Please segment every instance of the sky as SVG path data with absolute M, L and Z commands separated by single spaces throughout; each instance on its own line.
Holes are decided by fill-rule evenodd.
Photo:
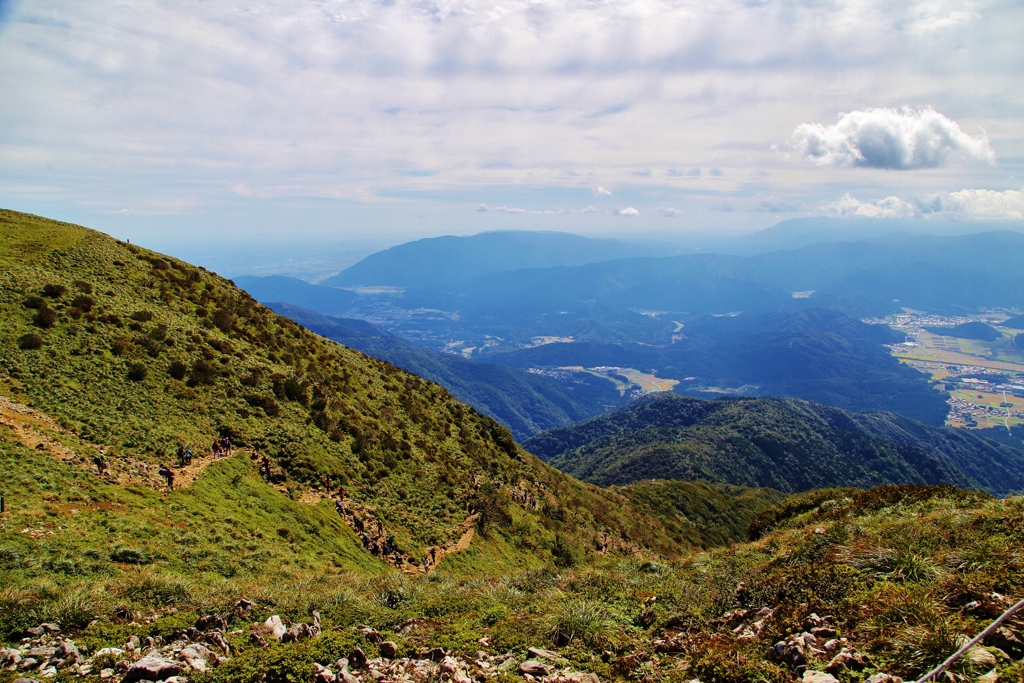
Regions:
M 0 206 L 60 218 L 165 248 L 253 241 L 272 250 L 283 244 L 343 244 L 356 251 L 416 237 L 521 228 L 621 236 L 750 233 L 788 218 L 819 215 L 921 219 L 1024 221 L 1024 2 L 931 2 L 812 0 L 573 0 L 562 2 L 450 0 L 90 0 L 0 0 Z

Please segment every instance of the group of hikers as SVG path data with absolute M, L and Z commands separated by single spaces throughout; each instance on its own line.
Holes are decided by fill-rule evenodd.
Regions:
M 231 455 L 233 451 L 233 446 L 229 437 L 225 436 L 212 441 L 212 456 L 217 459 Z M 180 444 L 176 452 L 179 470 L 191 465 L 194 456 L 190 447 L 184 444 Z M 175 473 L 171 466 L 162 463 L 157 473 L 167 482 L 168 489 L 174 490 Z M 93 462 L 100 476 L 106 475 L 110 467 L 106 457 L 101 451 L 93 457 Z M 264 457 L 267 469 L 269 472 L 269 461 Z
M 345 487 L 339 487 L 338 496 L 335 500 L 335 510 L 342 518 L 351 523 L 364 547 L 373 555 L 398 567 L 402 567 L 405 561 L 401 553 L 396 546 L 394 535 L 389 533 L 385 535 L 385 529 L 382 521 L 378 519 L 368 523 L 354 509 L 350 510 L 346 508 L 345 499 Z M 375 536 L 370 536 L 373 531 L 377 532 Z

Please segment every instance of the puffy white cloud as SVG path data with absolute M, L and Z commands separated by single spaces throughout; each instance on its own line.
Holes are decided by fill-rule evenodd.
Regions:
M 636 217 L 640 215 L 640 211 L 633 207 L 627 207 L 617 211 L 617 215 L 621 216 L 632 217 Z
M 490 209 L 486 203 L 480 203 L 477 208 L 478 213 L 479 212 L 486 212 Z
M 1024 220 L 1024 190 L 995 191 L 984 189 L 965 189 L 960 191 L 935 193 L 915 198 L 906 199 L 894 196 L 870 200 L 860 200 L 847 193 L 842 198 L 823 207 L 826 212 L 832 215 L 847 217 L 890 218 L 927 218 L 931 217 L 976 220 Z
M 594 189 L 594 195 L 601 197 L 612 196 L 612 192 L 603 187 L 599 186 Z
M 837 124 L 828 126 L 816 123 L 798 125 L 792 136 L 792 145 L 802 157 L 818 165 L 891 169 L 933 168 L 945 165 L 951 159 L 984 162 L 994 162 L 994 155 L 984 131 L 977 139 L 965 133 L 956 122 L 929 107 L 917 110 L 905 107 L 900 109 L 876 108 L 840 114 Z
M 672 218 L 676 217 L 682 213 L 678 209 L 671 207 L 667 207 L 662 210 L 665 217 Z

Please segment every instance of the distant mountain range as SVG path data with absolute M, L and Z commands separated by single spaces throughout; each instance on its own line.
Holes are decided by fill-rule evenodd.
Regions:
M 784 223 L 749 238 L 756 245 L 791 244 L 803 246 L 745 256 L 704 253 L 659 257 L 635 254 L 642 247 L 557 233 L 510 232 L 419 240 L 375 254 L 326 282 L 338 285 L 381 285 L 385 290 L 363 293 L 278 278 L 235 278 L 261 302 L 285 302 L 327 315 L 370 319 L 391 333 L 433 351 L 456 349 L 473 358 L 524 369 L 606 365 L 636 368 L 680 381 L 676 391 L 709 398 L 718 392 L 799 397 L 850 410 L 891 410 L 930 424 L 942 424 L 948 411 L 944 395 L 931 389 L 926 376 L 896 362 L 883 345 L 904 340 L 881 326 L 865 327 L 855 318 L 883 316 L 909 308 L 947 314 L 963 314 L 984 307 L 1024 308 L 1024 233 L 1003 230 L 967 235 L 885 234 L 874 223 L 811 220 Z M 516 421 L 495 408 L 486 408 L 523 436 L 555 415 Z M 842 241 L 863 228 L 868 239 Z
M 640 400 L 607 414 L 576 425 L 546 432 L 523 442 L 526 449 L 571 475 L 601 485 L 630 483 L 648 479 L 691 480 L 770 487 L 789 492 L 843 485 L 866 487 L 884 484 L 950 484 L 1004 495 L 1024 490 L 1024 451 L 1008 442 L 1000 443 L 965 430 L 929 426 L 889 413 L 853 413 L 796 399 L 728 398 L 706 401 L 662 393 Z
M 640 255 L 656 255 L 654 249 L 616 240 L 588 238 L 568 233 L 523 231 L 496 231 L 467 236 L 447 236 L 423 239 L 399 245 L 368 256 L 335 276 L 323 280 L 322 284 L 335 287 L 367 285 L 413 287 L 430 287 L 442 283 L 462 281 L 491 273 L 521 269 L 576 265 Z
M 288 304 L 269 302 L 268 307 L 311 331 L 444 386 L 458 399 L 505 424 L 519 441 L 544 430 L 566 425 L 601 413 L 623 402 L 613 384 L 607 380 L 583 373 L 573 373 L 566 383 L 509 366 L 471 361 L 458 356 L 417 347 L 364 321 L 329 317 Z

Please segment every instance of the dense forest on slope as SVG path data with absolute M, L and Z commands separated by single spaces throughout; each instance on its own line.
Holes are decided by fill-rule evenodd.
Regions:
M 83 228 L 4 210 L 0 215 L 0 369 L 0 395 L 41 412 L 63 431 L 53 439 L 69 439 L 67 460 L 87 469 L 100 451 L 109 463 L 108 476 L 154 486 L 157 466 L 171 462 L 180 444 L 206 455 L 214 438 L 229 436 L 234 443 L 269 455 L 276 482 L 283 491 L 299 499 L 305 491 L 326 493 L 343 484 L 350 499 L 367 508 L 392 531 L 398 546 L 419 558 L 426 547 L 457 541 L 470 509 L 478 511 L 478 529 L 523 545 L 494 552 L 531 561 L 549 561 L 566 548 L 592 549 L 599 531 L 669 553 L 681 547 L 653 520 L 637 514 L 622 495 L 577 483 L 521 451 L 506 428 L 453 399 L 442 387 L 313 334 L 260 305 L 228 281 L 193 266 Z M 514 490 L 528 491 L 539 502 L 528 507 L 515 500 Z
M 472 361 L 455 355 L 417 347 L 364 321 L 329 317 L 288 304 L 268 303 L 271 309 L 311 331 L 408 371 L 448 389 L 455 398 L 494 418 L 509 428 L 517 440 L 525 439 L 547 429 L 562 426 L 592 417 L 623 402 L 612 382 L 588 374 L 576 373 L 564 384 L 547 377 L 504 365 Z
M 857 414 L 794 399 L 734 398 L 706 401 L 666 394 L 647 397 L 615 411 L 580 424 L 547 432 L 525 442 L 523 446 L 557 467 L 584 480 L 602 484 L 626 484 L 645 479 L 695 480 L 767 487 L 790 492 L 833 486 L 869 486 L 883 484 L 949 484 L 983 489 L 1003 495 L 1024 490 L 1024 451 L 1010 444 L 997 442 L 962 430 L 932 427 L 886 413 Z

